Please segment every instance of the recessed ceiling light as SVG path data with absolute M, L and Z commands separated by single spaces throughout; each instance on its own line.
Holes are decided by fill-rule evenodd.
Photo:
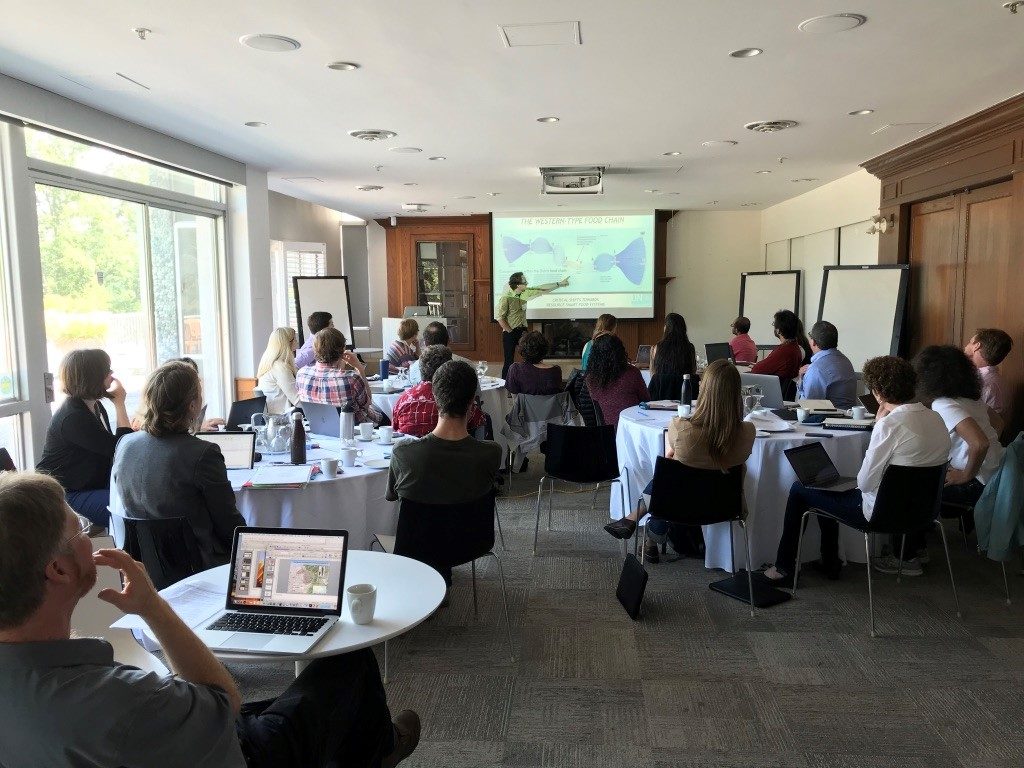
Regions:
M 873 114 L 875 110 L 873 109 L 860 109 L 849 112 L 848 111 L 848 115 L 853 116 L 861 116 L 866 115 Z
M 750 48 L 744 48 L 732 51 L 729 55 L 735 58 L 747 58 L 759 55 L 763 53 L 763 49 L 752 47 Z
M 383 189 L 383 187 L 379 185 L 374 185 L 362 185 L 355 187 L 359 191 L 367 192 L 374 191 L 378 191 Z
M 644 190 L 646 193 L 653 194 L 657 194 L 661 191 L 657 189 L 646 189 Z
M 546 123 L 554 123 L 559 122 L 560 118 L 553 116 L 547 116 L 543 117 L 537 118 L 537 122 Z
M 710 201 L 705 203 L 705 205 L 716 205 L 720 202 L 716 200 L 712 201 Z
M 677 191 L 671 191 L 673 192 L 668 192 L 665 194 L 670 195 L 678 195 L 681 193 Z
M 678 151 L 671 151 L 669 152 L 664 152 L 663 155 L 673 157 L 680 156 L 682 153 Z
M 758 174 L 771 174 L 772 172 L 771 170 L 763 169 L 765 170 L 759 170 L 755 172 Z
M 245 126 L 253 128 L 261 128 L 267 126 L 267 122 L 257 121 L 248 121 L 244 123 Z
M 500 193 L 498 192 L 488 192 L 487 195 L 493 197 L 500 195 Z
M 445 156 L 431 156 L 428 160 L 435 161 L 443 161 L 447 159 L 447 157 Z
M 390 147 L 389 151 L 397 153 L 412 154 L 419 153 L 423 151 L 420 147 Z
M 840 13 L 836 14 L 813 17 L 805 20 L 798 25 L 798 29 L 803 32 L 823 34 L 839 32 L 851 30 L 862 25 L 867 21 L 867 17 L 861 14 L 853 13 Z
M 239 38 L 239 42 L 244 45 L 255 49 L 267 52 L 288 52 L 296 50 L 301 47 L 301 43 L 294 39 L 284 36 L 272 34 L 261 33 L 245 35 Z
M 760 205 L 760 203 L 756 202 L 744 202 L 746 203 L 741 203 L 741 207 L 748 207 Z
M 374 141 L 387 140 L 396 137 L 396 133 L 388 130 L 378 129 L 362 129 L 347 132 L 351 137 L 367 141 Z
M 791 180 L 791 182 L 797 183 L 810 182 L 817 181 L 817 178 L 796 178 Z
M 411 187 L 418 186 L 418 183 L 414 182 L 406 182 L 402 184 L 404 185 L 403 186 Z
M 772 133 L 798 126 L 798 122 L 791 120 L 772 120 L 770 121 L 756 121 L 748 123 L 744 125 L 746 129 L 761 133 Z
M 709 140 L 701 143 L 701 146 L 707 148 L 711 148 L 723 146 L 734 146 L 738 144 L 738 141 L 728 140 Z
M 328 63 L 327 68 L 338 71 L 350 71 L 358 69 L 362 66 L 354 62 L 340 61 Z
M 463 200 L 475 199 L 475 196 L 471 195 L 464 195 L 460 196 L 456 196 L 455 199 L 462 200 Z

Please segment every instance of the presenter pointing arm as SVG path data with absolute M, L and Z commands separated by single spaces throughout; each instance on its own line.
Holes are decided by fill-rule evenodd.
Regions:
M 530 299 L 568 285 L 569 281 L 568 277 L 556 283 L 546 284 L 531 288 L 522 272 L 516 272 L 509 277 L 509 289 L 500 297 L 496 319 L 503 330 L 502 337 L 504 361 L 501 378 L 506 378 L 508 369 L 514 360 L 515 352 L 522 334 L 527 330 L 526 315 L 526 302 Z

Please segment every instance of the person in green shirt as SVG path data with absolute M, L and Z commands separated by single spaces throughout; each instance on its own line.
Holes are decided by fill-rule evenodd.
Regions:
M 504 362 L 501 377 L 506 378 L 508 370 L 514 360 L 515 352 L 522 335 L 527 329 L 526 314 L 526 302 L 533 298 L 569 284 L 568 276 L 559 282 L 530 288 L 523 272 L 515 272 L 508 279 L 509 289 L 500 297 L 496 319 L 502 329 L 502 338 Z

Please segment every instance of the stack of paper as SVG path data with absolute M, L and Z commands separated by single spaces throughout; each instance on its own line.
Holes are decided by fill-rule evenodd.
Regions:
M 831 400 L 823 399 L 802 399 L 797 401 L 799 407 L 809 411 L 833 411 L 837 410 Z
M 258 468 L 252 478 L 245 486 L 257 489 L 294 489 L 303 488 L 310 480 L 313 468 L 309 465 L 266 465 Z

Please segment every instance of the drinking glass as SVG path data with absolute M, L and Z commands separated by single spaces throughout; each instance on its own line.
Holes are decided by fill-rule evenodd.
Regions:
M 751 388 L 752 390 L 751 394 L 752 394 L 755 402 L 754 407 L 758 411 L 761 407 L 761 402 L 764 396 L 763 389 L 760 385 L 755 385 Z
M 486 361 L 482 360 L 477 362 L 476 370 L 479 377 L 483 377 L 486 373 L 488 369 L 488 365 Z

